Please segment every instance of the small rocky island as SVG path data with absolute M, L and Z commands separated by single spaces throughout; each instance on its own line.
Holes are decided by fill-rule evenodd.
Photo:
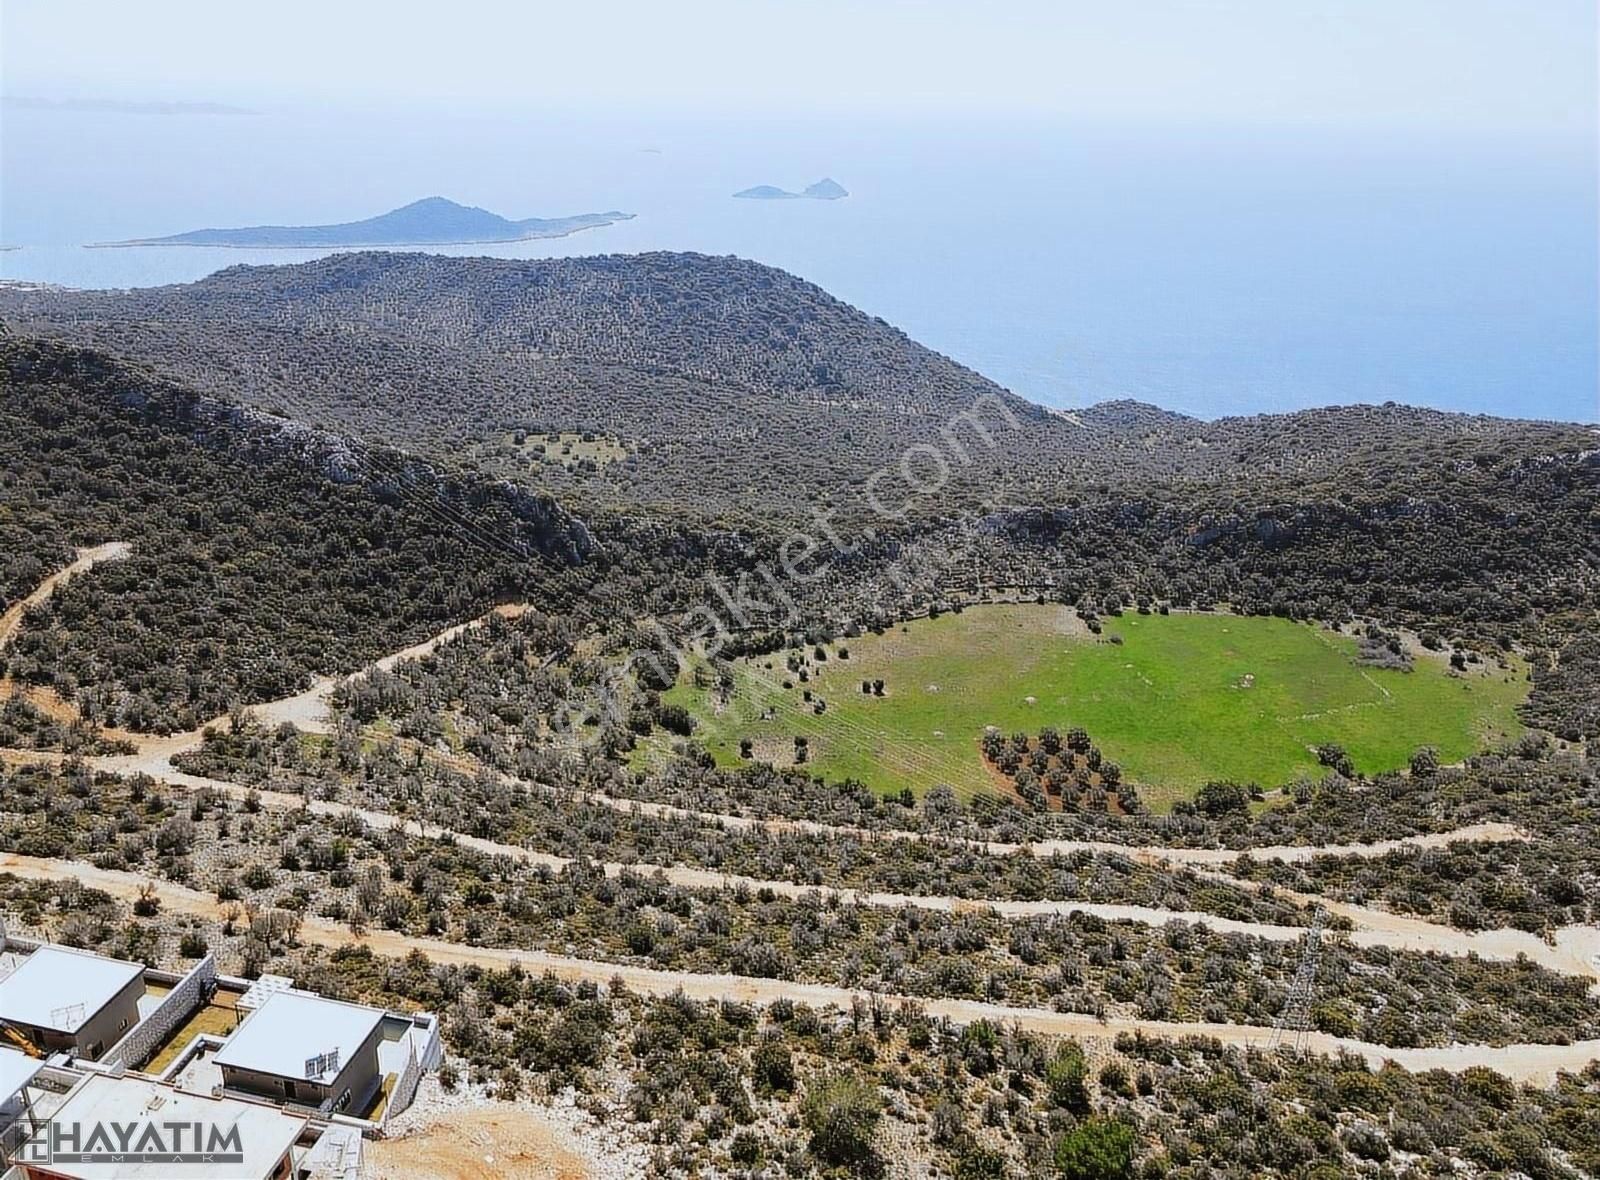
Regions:
M 825 178 L 808 186 L 800 192 L 789 191 L 767 184 L 759 185 L 734 193 L 735 198 L 743 199 L 766 200 L 810 199 L 821 200 L 837 200 L 849 195 L 848 191 L 832 178 Z
M 563 236 L 629 219 L 634 215 L 615 211 L 546 219 L 511 220 L 477 207 L 465 206 L 441 197 L 429 197 L 369 219 L 339 224 L 307 226 L 262 226 L 226 229 L 204 229 L 168 236 L 96 244 L 109 247 L 190 245 L 247 248 L 304 248 L 453 245 L 508 242 Z

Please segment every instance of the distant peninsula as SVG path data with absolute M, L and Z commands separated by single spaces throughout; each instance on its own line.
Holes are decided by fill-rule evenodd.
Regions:
M 163 237 L 96 243 L 102 247 L 165 246 L 203 246 L 245 248 L 303 248 L 454 245 L 509 242 L 559 237 L 629 219 L 634 215 L 615 211 L 546 219 L 511 220 L 477 207 L 465 206 L 441 197 L 429 197 L 365 220 L 318 226 L 262 226 L 226 229 L 204 229 Z
M 736 192 L 733 196 L 740 199 L 767 200 L 807 199 L 824 200 L 835 200 L 847 197 L 849 193 L 842 185 L 830 178 L 825 178 L 810 185 L 800 192 L 794 192 L 782 189 L 772 185 L 759 185 Z

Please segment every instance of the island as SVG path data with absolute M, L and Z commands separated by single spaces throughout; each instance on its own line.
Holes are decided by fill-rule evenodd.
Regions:
M 769 184 L 759 185 L 736 192 L 733 196 L 740 199 L 769 200 L 807 199 L 824 200 L 837 200 L 849 195 L 848 190 L 831 178 L 825 178 L 808 186 L 800 192 L 788 191 Z
M 92 244 L 101 247 L 168 246 L 205 246 L 243 248 L 303 248 L 452 245 L 508 242 L 559 237 L 633 218 L 633 214 L 613 211 L 554 218 L 508 219 L 478 207 L 465 206 L 441 197 L 429 197 L 368 219 L 338 224 L 307 226 L 262 226 L 226 229 L 203 229 L 168 236 Z

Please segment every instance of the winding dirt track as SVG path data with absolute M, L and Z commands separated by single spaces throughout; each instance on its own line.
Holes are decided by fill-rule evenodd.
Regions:
M 625 813 L 701 824 L 730 830 L 804 835 L 869 841 L 900 840 L 965 848 L 1001 856 L 1024 852 L 1043 857 L 1084 851 L 1119 854 L 1153 863 L 1192 866 L 1226 866 L 1245 854 L 1258 859 L 1300 864 L 1321 856 L 1376 858 L 1404 848 L 1439 848 L 1463 841 L 1494 843 L 1524 841 L 1527 835 L 1513 825 L 1494 820 L 1440 833 L 1422 834 L 1365 843 L 1260 846 L 1247 849 L 1220 849 L 1154 845 L 1141 846 L 1105 841 L 1066 839 L 1021 842 L 986 841 L 894 828 L 868 828 L 792 818 L 774 818 L 704 811 L 592 792 L 576 792 L 533 781 L 500 776 L 516 785 L 601 806 Z M 483 766 L 466 758 L 444 754 L 411 739 L 394 739 L 402 746 L 467 774 L 477 773 Z
M 783 997 L 821 1004 L 847 1004 L 854 993 L 842 988 L 726 975 L 660 971 L 507 948 L 476 947 L 378 930 L 359 938 L 345 927 L 322 919 L 306 918 L 300 940 L 334 948 L 357 940 L 384 954 L 403 955 L 419 949 L 438 961 L 500 966 L 516 962 L 566 978 L 605 982 L 618 977 L 637 990 L 658 994 L 681 989 L 692 996 L 765 1002 Z M 1080 913 L 1159 926 L 1174 920 L 1203 924 L 1217 931 L 1280 941 L 1298 940 L 1304 929 L 1140 906 L 1064 901 L 1006 901 L 825 889 L 679 866 L 607 863 L 604 872 L 658 874 L 684 887 L 741 887 L 793 897 L 821 894 L 865 905 L 961 912 L 989 909 L 1007 918 Z M 1412 917 L 1275 889 L 1275 896 L 1306 906 L 1319 905 L 1355 924 L 1346 936 L 1352 944 L 1496 959 L 1524 956 L 1548 969 L 1600 980 L 1600 928 L 1580 927 L 1558 931 L 1552 944 L 1515 930 L 1467 932 Z M 796 820 L 733 816 L 584 793 L 581 798 L 628 812 L 743 830 L 794 832 L 855 839 L 910 839 L 972 847 L 998 855 L 1113 851 L 1155 864 L 1192 868 L 1203 876 L 1245 888 L 1262 888 L 1215 870 L 1242 855 L 1238 850 L 1178 848 L 1066 840 L 1019 844 L 967 841 L 906 831 L 879 831 Z M 1600 1057 L 1600 1041 L 1570 1045 L 1464 1046 L 1424 1050 L 1400 1050 L 1313 1033 L 1306 1046 L 1325 1052 L 1350 1050 L 1375 1063 L 1390 1059 L 1412 1069 L 1490 1066 L 1518 1080 L 1548 1083 L 1558 1069 L 1575 1070 Z M 1002 1019 L 1042 1032 L 1094 1037 L 1138 1029 L 1155 1036 L 1208 1035 L 1238 1045 L 1267 1043 L 1273 1030 L 1253 1026 L 1119 1020 L 950 999 L 916 1000 L 931 1013 L 955 1020 Z M 324 677 L 300 694 L 249 709 L 265 725 L 288 722 L 310 732 L 330 732 L 329 696 L 338 685 L 422 656 L 485 622 L 495 613 L 513 617 L 521 608 L 503 607 L 401 650 L 346 678 Z M 201 746 L 204 728 L 169 736 L 123 735 L 138 747 L 134 754 L 85 759 L 93 769 L 122 774 L 142 773 L 175 787 L 243 798 L 250 788 L 177 770 L 171 759 Z M 355 815 L 376 830 L 397 829 L 560 870 L 571 859 L 467 835 L 382 812 L 261 790 L 262 805 L 281 810 L 308 808 L 314 815 Z M 1248 851 L 1253 858 L 1300 862 L 1320 855 L 1377 857 L 1405 847 L 1441 847 L 1457 841 L 1512 841 L 1527 837 L 1509 824 L 1482 824 L 1449 832 L 1361 844 L 1263 847 Z M 130 900 L 146 883 L 143 878 L 78 863 L 0 854 L 0 868 L 32 879 L 79 880 Z M 129 552 L 123 543 L 86 550 L 0 618 L 0 648 L 12 640 L 28 607 L 45 600 L 66 578 Z M 151 882 L 171 909 L 213 918 L 223 909 L 208 895 L 167 882 Z M 4 761 L 60 763 L 63 754 L 0 749 Z M 544 784 L 510 780 L 566 798 L 572 794 Z M 424 751 L 471 773 L 482 767 Z
M 607 984 L 619 980 L 633 991 L 659 996 L 680 991 L 695 999 L 729 999 L 764 1004 L 783 998 L 819 1006 L 847 1006 L 863 993 L 832 986 L 744 976 L 668 971 L 512 948 L 473 946 L 379 930 L 357 937 L 347 927 L 313 916 L 304 917 L 297 937 L 301 943 L 333 948 L 359 943 L 382 955 L 399 958 L 418 950 L 435 962 L 502 968 L 514 965 L 567 980 Z M 1390 1060 L 1413 1070 L 1439 1068 L 1455 1071 L 1485 1064 L 1520 1082 L 1551 1085 L 1558 1071 L 1576 1072 L 1600 1056 L 1600 1040 L 1565 1045 L 1451 1046 L 1429 1049 L 1398 1049 L 1314 1032 L 1305 1039 L 1306 1048 L 1325 1053 L 1352 1051 L 1376 1066 Z M 1205 1035 L 1235 1046 L 1267 1046 L 1275 1031 L 1263 1026 L 1109 1018 L 956 999 L 928 999 L 889 995 L 880 997 L 893 1005 L 910 1002 L 959 1024 L 988 1018 L 1045 1034 L 1106 1038 L 1124 1032 L 1140 1032 L 1159 1038 Z M 149 881 L 135 874 L 100 869 L 90 864 L 0 853 L 0 871 L 31 880 L 75 880 L 129 902 L 151 887 L 169 911 L 221 921 L 226 907 L 210 895 L 168 882 Z
M 8 645 L 19 631 L 23 617 L 28 610 L 48 599 L 60 585 L 72 577 L 89 569 L 99 562 L 124 559 L 131 551 L 131 546 L 125 542 L 112 542 L 95 547 L 79 549 L 73 561 L 45 578 L 35 590 L 0 614 L 0 648 Z
M 873 907 L 912 908 L 949 913 L 991 911 L 1006 919 L 1082 914 L 1158 927 L 1174 921 L 1202 924 L 1215 931 L 1282 942 L 1298 941 L 1306 928 L 1227 918 L 1209 913 L 1126 904 L 1052 900 L 978 899 L 813 886 L 678 865 L 600 862 L 595 865 L 611 877 L 627 873 L 656 876 L 686 888 L 743 888 L 789 898 L 817 896 Z M 1574 926 L 1558 932 L 1553 945 L 1528 932 L 1506 929 L 1470 932 L 1416 918 L 1274 888 L 1274 895 L 1304 907 L 1320 906 L 1353 922 L 1354 930 L 1340 935 L 1356 947 L 1379 947 L 1506 961 L 1521 956 L 1560 973 L 1591 977 L 1600 985 L 1600 929 Z M 207 790 L 239 800 L 253 793 L 263 806 L 276 811 L 304 810 L 326 817 L 354 816 L 376 831 L 398 830 L 426 838 L 445 839 L 482 853 L 561 870 L 574 859 L 458 832 L 386 812 L 259 789 L 173 770 L 166 759 L 140 754 L 86 759 L 93 768 L 124 774 L 143 772 L 158 781 L 184 790 Z M 60 764 L 67 758 L 52 752 L 0 751 L 7 762 Z M 1262 886 L 1213 871 L 1201 871 L 1204 877 L 1249 890 L 1265 891 Z M 1159 862 L 1163 849 L 1141 849 Z

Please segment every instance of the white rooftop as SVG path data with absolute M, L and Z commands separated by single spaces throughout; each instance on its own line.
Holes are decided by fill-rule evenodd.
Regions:
M 328 1083 L 349 1063 L 383 1018 L 383 1011 L 296 991 L 274 992 L 228 1039 L 214 1059 L 216 1064 L 289 1079 Z M 322 1058 L 323 1069 L 312 1071 L 313 1058 Z
M 45 944 L 33 952 L 0 985 L 0 1019 L 72 1035 L 100 1011 L 135 978 L 142 977 L 144 969 L 141 965 L 103 957 L 85 951 Z
M 293 987 L 293 980 L 285 976 L 270 974 L 263 974 L 251 983 L 245 994 L 236 1000 L 236 1008 L 241 1011 L 250 1011 L 261 1007 L 271 995 L 287 991 L 303 994 L 312 994 Z
M 32 1058 L 17 1050 L 6 1048 L 0 1050 L 0 1103 L 7 1102 L 27 1086 L 44 1066 L 44 1061 Z
M 358 1128 L 329 1123 L 310 1151 L 302 1154 L 300 1165 L 312 1180 L 357 1180 L 361 1177 L 364 1152 L 363 1138 Z
M 132 1143 L 142 1140 L 147 1125 L 155 1125 L 165 1147 L 184 1151 L 193 1150 L 194 1123 L 201 1124 L 201 1135 L 210 1143 L 213 1129 L 224 1138 L 236 1127 L 244 1162 L 177 1165 L 169 1160 L 157 1162 L 51 1162 L 47 1174 L 73 1180 L 169 1180 L 189 1174 L 209 1180 L 263 1180 L 300 1136 L 308 1121 L 268 1104 L 190 1094 L 142 1078 L 93 1074 L 68 1095 L 51 1120 L 58 1127 L 78 1125 L 81 1144 L 87 1147 L 96 1125 L 133 1124 Z M 185 1124 L 183 1140 L 176 1142 L 169 1124 Z

